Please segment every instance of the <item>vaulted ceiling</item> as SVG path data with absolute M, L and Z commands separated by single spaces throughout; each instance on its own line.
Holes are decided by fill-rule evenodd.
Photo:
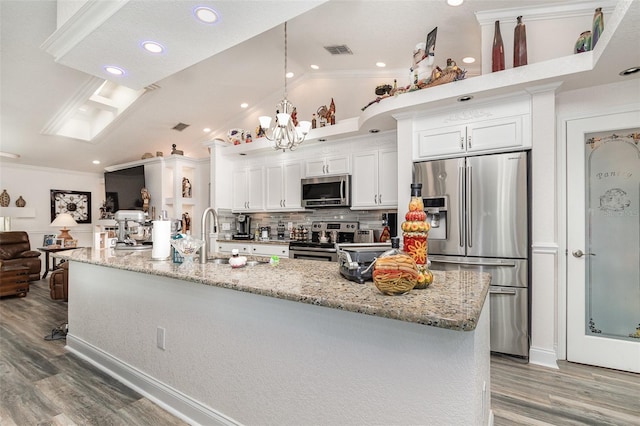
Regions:
M 137 160 L 146 152 L 168 154 L 173 143 L 194 159 L 208 155 L 203 142 L 243 123 L 248 114 L 272 114 L 274 100 L 283 96 L 284 52 L 283 21 L 288 21 L 288 69 L 296 75 L 287 84 L 295 89 L 294 104 L 305 105 L 298 115 L 308 120 L 315 109 L 307 106 L 327 104 L 333 96 L 338 106 L 338 120 L 358 116 L 362 107 L 375 97 L 373 85 L 365 90 L 338 90 L 327 83 L 360 76 L 383 84 L 398 79 L 400 85 L 407 81 L 414 45 L 425 40 L 427 33 L 437 26 L 436 63 L 443 64 L 449 56 L 462 65 L 462 57 L 473 56 L 478 61 L 465 66 L 468 78 L 481 74 L 481 31 L 474 12 L 540 5 L 538 0 L 466 0 L 462 6 L 451 7 L 443 0 L 366 1 L 362 0 L 298 1 L 166 1 L 142 0 L 89 2 L 58 29 L 58 8 L 55 0 L 0 0 L 1 26 L 1 131 L 0 151 L 18 154 L 21 158 L 2 161 L 75 170 L 101 172 L 105 166 Z M 77 104 L 79 97 L 94 90 L 106 78 L 133 89 L 148 90 L 127 110 L 91 141 L 44 133 L 61 115 L 61 111 Z M 220 23 L 207 26 L 193 20 L 193 7 L 207 4 L 220 13 Z M 161 42 L 168 50 L 159 56 L 146 55 L 138 48 L 141 41 L 148 38 Z M 119 78 L 108 77 L 101 67 L 108 64 L 122 64 L 128 74 Z M 331 55 L 324 47 L 345 44 L 353 53 L 349 55 Z M 180 122 L 190 126 L 180 132 L 171 128 Z M 559 0 L 545 0 L 545 4 L 573 3 Z M 379 61 L 387 63 L 385 69 L 374 66 Z M 318 70 L 309 69 L 310 63 L 320 66 Z M 244 101 L 249 105 L 246 110 L 239 107 Z

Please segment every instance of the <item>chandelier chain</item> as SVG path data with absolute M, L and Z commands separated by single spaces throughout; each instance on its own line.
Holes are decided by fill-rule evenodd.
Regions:
M 285 20 L 284 27 L 284 96 L 286 99 L 287 95 L 287 61 L 288 53 L 287 32 L 287 23 Z

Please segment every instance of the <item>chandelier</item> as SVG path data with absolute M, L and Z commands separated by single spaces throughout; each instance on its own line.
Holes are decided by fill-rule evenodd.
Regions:
M 287 21 L 284 24 L 284 94 L 283 98 L 276 106 L 276 119 L 272 121 L 272 117 L 264 116 L 259 117 L 260 125 L 265 132 L 265 137 L 274 143 L 274 149 L 279 150 L 294 150 L 303 142 L 311 127 L 311 123 L 307 121 L 301 121 L 297 127 L 292 116 L 295 110 L 295 106 L 287 99 Z

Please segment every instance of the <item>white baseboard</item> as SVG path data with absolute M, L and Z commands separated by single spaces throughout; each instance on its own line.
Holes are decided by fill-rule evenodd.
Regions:
M 529 363 L 539 365 L 555 369 L 559 368 L 557 364 L 557 355 L 555 351 L 539 348 L 531 346 L 529 354 Z
M 79 338 L 67 333 L 66 340 L 66 349 L 77 356 L 86 361 L 115 379 L 144 396 L 175 416 L 192 425 L 206 425 L 237 426 L 241 424 L 209 407 L 208 407 L 173 388 L 161 382 L 139 370 L 125 363 Z

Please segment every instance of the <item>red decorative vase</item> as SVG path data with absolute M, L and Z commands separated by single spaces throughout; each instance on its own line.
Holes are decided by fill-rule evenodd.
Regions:
M 517 16 L 517 23 L 514 32 L 514 47 L 513 66 L 518 67 L 523 65 L 527 65 L 527 54 L 526 37 L 526 33 L 525 24 L 522 23 L 522 16 Z
M 500 25 L 498 19 L 495 23 L 495 28 L 493 44 L 492 53 L 492 72 L 500 71 L 505 69 L 504 48 L 503 42 L 500 30 Z

